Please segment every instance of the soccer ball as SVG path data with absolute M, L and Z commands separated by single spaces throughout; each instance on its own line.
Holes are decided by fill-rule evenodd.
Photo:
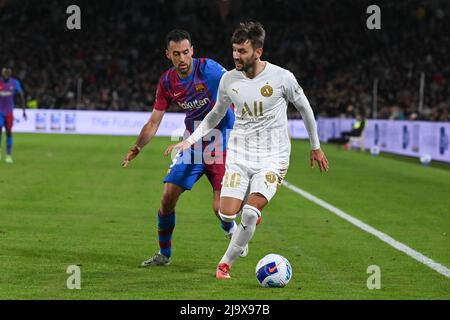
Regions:
M 290 280 L 292 276 L 292 269 L 290 264 L 287 259 L 280 255 L 271 253 L 262 258 L 258 263 L 256 267 L 256 277 L 261 286 L 266 287 L 283 287 L 287 285 Z
M 422 164 L 423 165 L 428 166 L 432 159 L 430 155 L 429 154 L 425 154 L 420 157 L 420 161 Z

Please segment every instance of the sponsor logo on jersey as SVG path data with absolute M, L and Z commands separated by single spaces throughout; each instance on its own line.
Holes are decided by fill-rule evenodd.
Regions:
M 266 85 L 261 88 L 261 92 L 262 96 L 267 97 L 271 97 L 273 94 L 273 88 L 267 83 Z
M 205 99 L 198 100 L 196 99 L 192 101 L 186 102 L 180 103 L 182 102 L 177 102 L 179 106 L 185 110 L 190 110 L 197 109 L 206 105 L 210 103 L 210 99 L 208 98 L 203 98 Z
M 247 103 L 248 102 L 244 102 L 244 105 L 242 109 L 242 113 L 241 115 L 243 118 L 247 116 L 254 117 L 263 116 L 263 103 L 261 100 L 259 103 L 256 101 L 254 101 L 253 104 L 253 113 L 252 111 Z

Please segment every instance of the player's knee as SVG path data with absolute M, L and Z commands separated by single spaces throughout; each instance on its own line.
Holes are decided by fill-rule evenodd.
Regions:
M 161 199 L 161 213 L 166 214 L 172 213 L 174 211 L 176 204 L 177 200 L 178 199 L 171 194 L 172 193 L 167 192 L 165 193 L 164 193 Z
M 214 200 L 212 206 L 212 208 L 214 212 L 217 215 L 215 216 L 219 216 L 220 206 L 220 204 L 218 200 Z
M 228 216 L 237 216 L 241 210 L 241 203 L 239 202 L 231 201 L 225 201 L 224 198 L 221 198 L 219 204 L 219 210 L 221 214 Z
M 218 213 L 219 216 L 221 220 L 227 222 L 231 222 L 235 220 L 237 216 L 236 212 L 235 214 L 227 212 L 223 212 L 219 210 Z
M 256 208 L 248 204 L 243 207 L 242 218 L 242 222 L 246 225 L 256 225 L 257 222 L 259 217 L 261 216 L 261 212 Z

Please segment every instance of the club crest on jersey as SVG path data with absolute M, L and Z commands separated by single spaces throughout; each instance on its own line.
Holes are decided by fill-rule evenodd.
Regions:
M 273 172 L 267 172 L 265 176 L 266 181 L 271 184 L 275 183 L 277 179 L 276 178 L 276 174 Z
M 271 97 L 273 94 L 273 88 L 267 83 L 266 85 L 262 87 L 260 93 L 261 91 L 262 96 L 267 97 Z
M 205 88 L 203 84 L 199 84 L 195 85 L 195 91 L 198 93 L 203 93 L 205 90 Z

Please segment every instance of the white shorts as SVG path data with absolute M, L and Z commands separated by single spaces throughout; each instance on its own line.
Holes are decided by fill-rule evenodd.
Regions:
M 261 193 L 269 202 L 275 194 L 284 179 L 287 172 L 288 166 L 280 166 L 276 167 L 272 164 L 258 164 L 257 166 L 253 166 L 246 164 L 242 164 L 234 163 L 230 164 L 226 163 L 226 170 L 222 182 L 221 197 L 230 197 L 242 200 L 246 199 L 249 194 L 256 193 Z

